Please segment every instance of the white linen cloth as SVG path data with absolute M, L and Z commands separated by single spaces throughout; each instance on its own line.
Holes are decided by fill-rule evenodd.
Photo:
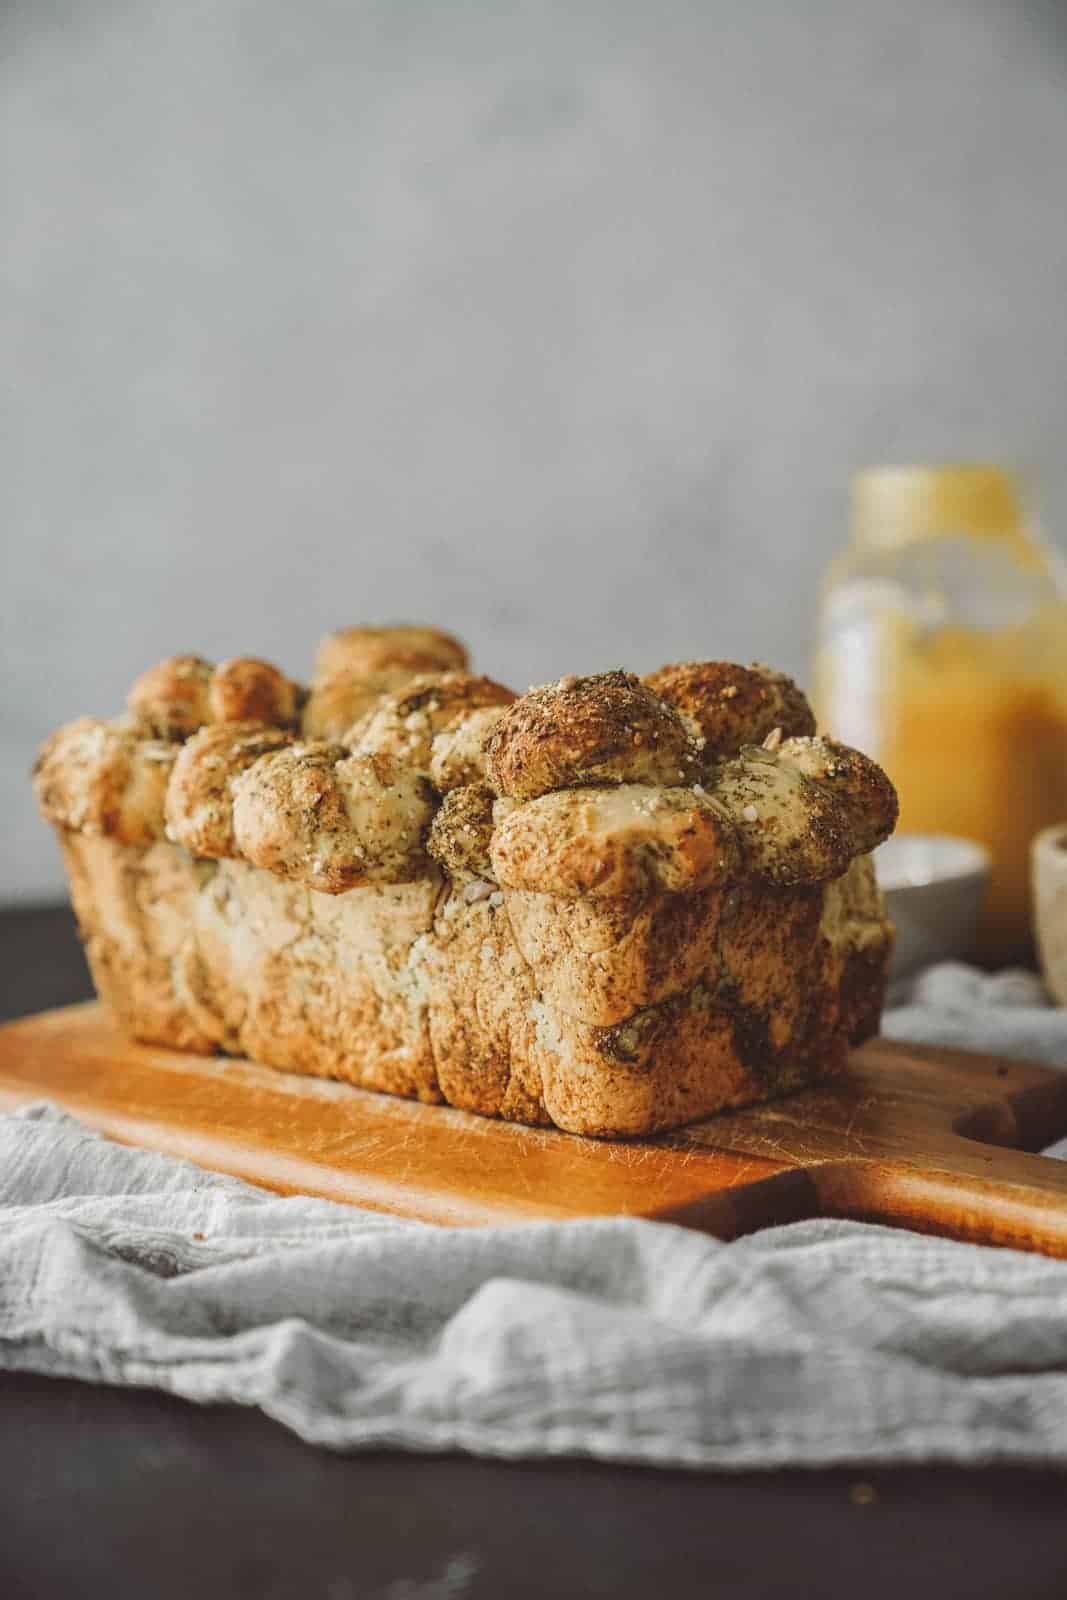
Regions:
M 404 1222 L 314 1199 L 277 1197 L 179 1161 L 115 1145 L 45 1104 L 0 1119 L 0 1367 L 160 1388 L 197 1401 L 254 1404 L 311 1442 L 343 1451 L 384 1445 L 514 1457 L 572 1454 L 622 1461 L 738 1469 L 851 1461 L 1067 1462 L 1067 1263 L 858 1224 L 811 1220 L 724 1244 L 674 1226 L 622 1219 L 461 1230 Z M 946 967 L 927 974 L 885 1021 L 888 1035 L 996 1050 L 1067 1066 L 1067 1013 L 1050 1009 L 1035 979 Z

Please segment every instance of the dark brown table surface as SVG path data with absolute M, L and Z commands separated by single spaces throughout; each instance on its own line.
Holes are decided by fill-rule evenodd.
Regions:
M 995 1597 L 1067 1596 L 1067 1476 L 1043 1471 L 932 1467 L 728 1475 L 655 1471 L 570 1461 L 506 1464 L 453 1455 L 436 1457 L 384 1452 L 341 1458 L 310 1449 L 257 1413 L 230 1407 L 202 1408 L 150 1392 L 109 1389 L 24 1375 L 0 1374 L 0 1600 L 47 1596 L 213 1600 L 217 1597 L 298 1597 L 302 1600 L 442 1600 L 531 1596 L 798 1597 Z M 10 1017 L 88 997 L 91 991 L 69 911 L 53 908 L 0 914 L 0 1015 Z

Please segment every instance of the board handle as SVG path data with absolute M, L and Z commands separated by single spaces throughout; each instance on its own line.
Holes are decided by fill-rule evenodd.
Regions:
M 904 1227 L 967 1241 L 1038 1252 L 1067 1259 L 1067 1162 L 956 1136 L 942 1142 L 935 1162 L 926 1157 L 921 1165 L 896 1156 L 882 1161 L 831 1161 L 810 1170 L 821 1214 Z

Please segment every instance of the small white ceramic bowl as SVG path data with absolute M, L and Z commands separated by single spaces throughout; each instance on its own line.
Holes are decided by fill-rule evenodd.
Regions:
M 1067 1006 L 1067 824 L 1059 824 L 1041 831 L 1032 842 L 1031 855 L 1035 937 L 1046 985 L 1058 1005 Z
M 894 835 L 873 853 L 877 878 L 896 929 L 896 943 L 891 973 L 893 981 L 908 977 L 929 964 L 950 959 L 964 960 L 972 955 L 979 911 L 991 868 L 988 850 L 970 839 L 948 835 L 903 833 Z

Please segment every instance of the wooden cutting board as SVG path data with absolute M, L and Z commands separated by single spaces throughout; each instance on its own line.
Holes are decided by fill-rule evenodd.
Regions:
M 0 1107 L 8 1109 L 45 1097 L 120 1141 L 178 1155 L 284 1193 L 306 1193 L 443 1224 L 462 1225 L 624 1214 L 667 1220 L 728 1239 L 760 1227 L 815 1216 L 856 1218 L 1067 1257 L 1067 1165 L 1028 1153 L 1067 1134 L 1067 1076 L 1044 1067 L 951 1051 L 873 1041 L 854 1053 L 847 1072 L 817 1088 L 644 1141 L 599 1141 L 494 1121 L 218 1057 L 207 1059 L 128 1042 L 99 1004 L 56 1010 L 0 1027 Z

